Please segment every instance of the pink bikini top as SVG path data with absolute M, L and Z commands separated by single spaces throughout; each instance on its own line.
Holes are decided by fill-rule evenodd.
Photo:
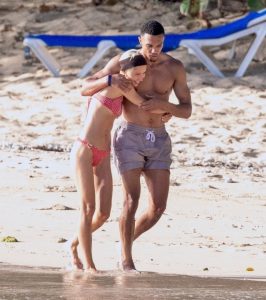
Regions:
M 100 94 L 96 94 L 92 97 L 95 98 L 100 101 L 102 105 L 103 105 L 109 109 L 110 109 L 113 114 L 117 117 L 118 117 L 121 115 L 122 111 L 122 106 L 123 96 L 120 96 L 116 98 L 109 98 Z

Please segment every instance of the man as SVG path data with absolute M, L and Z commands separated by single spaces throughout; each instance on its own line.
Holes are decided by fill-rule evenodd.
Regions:
M 138 85 L 137 92 L 148 100 L 139 107 L 124 99 L 123 105 L 123 116 L 124 120 L 116 131 L 114 139 L 114 147 L 117 163 L 123 181 L 124 203 L 119 223 L 122 246 L 122 269 L 127 272 L 136 270 L 132 255 L 132 245 L 134 240 L 158 222 L 166 207 L 169 188 L 171 143 L 169 136 L 165 129 L 163 119 L 165 114 L 183 118 L 190 118 L 192 108 L 190 92 L 186 80 L 186 73 L 181 62 L 166 54 L 162 53 L 164 38 L 164 28 L 159 22 L 152 20 L 147 22 L 142 26 L 139 41 L 141 46 L 140 53 L 149 61 L 145 79 Z M 122 89 L 127 89 L 128 82 L 118 74 L 120 69 L 119 62 L 120 54 L 107 63 L 105 67 L 88 80 L 82 95 L 89 95 L 105 87 L 109 84 L 115 85 Z M 140 196 L 140 177 L 143 173 L 149 192 L 149 205 L 147 211 L 135 222 L 135 216 Z M 97 175 L 106 183 L 110 183 L 111 178 L 110 165 L 103 163 Z M 169 103 L 169 96 L 173 90 L 180 104 Z

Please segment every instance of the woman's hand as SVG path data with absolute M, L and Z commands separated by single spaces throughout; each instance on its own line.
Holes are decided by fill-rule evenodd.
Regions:
M 126 93 L 130 91 L 133 87 L 131 81 L 127 79 L 121 74 L 114 74 L 113 76 L 112 74 L 111 85 L 112 86 L 118 88 L 124 92 Z

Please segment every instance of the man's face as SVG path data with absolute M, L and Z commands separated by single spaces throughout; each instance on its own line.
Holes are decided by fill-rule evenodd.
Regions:
M 146 33 L 145 34 L 140 36 L 139 39 L 142 48 L 141 52 L 144 56 L 145 58 L 151 62 L 156 62 L 163 47 L 164 37 L 164 35 L 163 34 L 154 36 Z

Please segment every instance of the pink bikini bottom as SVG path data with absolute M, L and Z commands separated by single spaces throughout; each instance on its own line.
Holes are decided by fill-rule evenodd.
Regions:
M 111 150 L 103 150 L 99 149 L 96 147 L 92 145 L 86 140 L 85 140 L 78 138 L 78 141 L 82 143 L 85 146 L 89 148 L 92 152 L 92 166 L 97 166 L 103 159 L 109 155 L 110 151 Z

